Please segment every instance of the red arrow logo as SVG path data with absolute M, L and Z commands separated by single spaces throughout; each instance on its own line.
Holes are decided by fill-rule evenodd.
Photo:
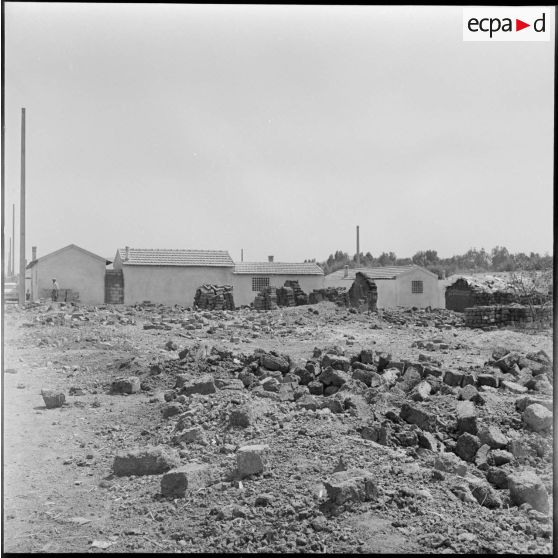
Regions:
M 531 25 L 522 21 L 523 20 L 516 19 L 516 32 L 526 28 L 530 26 Z

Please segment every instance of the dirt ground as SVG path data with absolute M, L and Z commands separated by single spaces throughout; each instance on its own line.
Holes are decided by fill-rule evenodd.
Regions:
M 214 393 L 188 395 L 179 402 L 175 388 L 178 373 L 195 379 L 204 374 L 228 381 L 238 378 L 253 362 L 255 349 L 286 355 L 302 368 L 318 348 L 351 356 L 370 349 L 378 357 L 387 352 L 391 363 L 434 361 L 442 370 L 482 373 L 497 346 L 525 355 L 542 351 L 552 356 L 552 331 L 530 333 L 508 330 L 481 331 L 463 328 L 461 316 L 448 311 L 354 313 L 329 303 L 270 311 L 198 312 L 160 306 L 112 307 L 72 307 L 44 304 L 23 310 L 7 305 L 4 316 L 3 437 L 3 551 L 10 552 L 226 552 L 491 553 L 552 553 L 552 500 L 547 514 L 511 502 L 509 489 L 490 486 L 500 503 L 490 508 L 475 499 L 463 497 L 465 476 L 435 464 L 443 451 L 426 449 L 415 441 L 420 429 L 398 418 L 403 403 L 414 403 L 402 373 L 395 384 L 372 388 L 357 382 L 346 384 L 353 403 L 335 412 L 323 402 L 336 396 L 316 395 L 317 410 L 302 408 L 297 402 L 253 385 L 239 389 L 218 388 Z M 479 424 L 497 426 L 508 439 L 521 440 L 528 452 L 501 466 L 506 475 L 522 470 L 532 470 L 552 495 L 552 432 L 534 432 L 525 425 L 514 402 L 525 395 L 505 388 L 479 390 L 483 404 L 476 405 Z M 180 499 L 161 496 L 161 474 L 116 477 L 112 469 L 117 453 L 149 446 L 163 446 L 176 454 L 182 463 L 203 463 L 214 472 L 214 480 Z M 439 418 L 436 437 L 474 478 L 486 483 L 486 468 L 455 457 L 455 414 L 460 388 L 444 384 L 423 403 Z M 339 469 L 361 469 L 373 474 L 377 496 L 333 506 L 323 485 Z M 267 443 L 269 447 L 265 472 L 239 480 L 234 474 L 239 446 Z M 131 394 L 112 394 L 110 385 L 118 377 L 139 376 L 142 390 Z M 391 435 L 386 443 L 378 443 L 362 435 L 362 425 L 389 424 Z M 173 441 L 181 420 L 203 432 L 203 440 L 191 443 Z M 244 405 L 254 414 L 248 427 L 233 429 L 228 421 L 231 409 Z M 41 394 L 42 388 L 64 392 L 65 405 L 47 410 Z M 553 392 L 539 393 L 531 389 L 526 395 L 551 401 Z M 162 412 L 174 404 L 180 411 L 166 419 Z M 415 342 L 433 343 L 427 351 Z M 179 357 L 181 349 L 189 349 L 188 357 Z

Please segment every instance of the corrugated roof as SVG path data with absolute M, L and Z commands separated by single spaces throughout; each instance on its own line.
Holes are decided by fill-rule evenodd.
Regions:
M 178 266 L 222 267 L 233 267 L 234 263 L 228 252 L 221 250 L 196 250 L 174 249 L 147 249 L 129 248 L 128 257 L 126 261 L 126 249 L 117 249 L 123 265 Z
M 277 275 L 323 275 L 323 271 L 316 263 L 297 263 L 275 262 L 241 262 L 235 264 L 234 274 L 254 274 Z
M 325 276 L 328 279 L 354 281 L 356 273 L 360 272 L 366 275 L 370 279 L 374 280 L 379 279 L 395 279 L 397 276 L 415 269 L 419 269 L 428 273 L 432 273 L 419 266 L 413 265 L 407 265 L 403 266 L 393 266 L 377 267 L 373 268 L 369 267 L 353 268 L 349 268 L 347 277 L 344 276 L 345 272 L 345 269 L 341 269 Z

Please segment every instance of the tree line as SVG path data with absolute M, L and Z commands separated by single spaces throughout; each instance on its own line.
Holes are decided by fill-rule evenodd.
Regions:
M 522 252 L 510 253 L 506 247 L 497 246 L 488 253 L 483 247 L 479 250 L 472 248 L 462 255 L 455 255 L 448 258 L 440 258 L 436 250 L 419 251 L 410 258 L 398 258 L 394 252 L 382 252 L 378 257 L 374 257 L 370 252 L 360 253 L 360 267 L 379 267 L 416 264 L 423 267 L 443 278 L 456 273 L 461 274 L 496 271 L 505 271 L 509 272 L 525 270 L 551 270 L 553 265 L 553 258 L 547 253 L 543 256 L 533 251 L 528 255 Z M 326 261 L 318 262 L 314 259 L 305 261 L 317 263 L 324 271 L 325 275 L 346 267 L 353 268 L 357 267 L 357 254 L 351 255 L 338 249 L 334 254 L 330 254 Z

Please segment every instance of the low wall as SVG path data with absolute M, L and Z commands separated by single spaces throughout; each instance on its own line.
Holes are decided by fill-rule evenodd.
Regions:
M 515 304 L 511 305 L 477 306 L 465 309 L 465 327 L 488 327 L 492 326 L 501 327 L 510 326 L 522 328 L 534 328 L 551 327 L 553 320 L 553 308 L 551 305 L 543 306 L 535 306 L 531 307 L 523 305 Z

